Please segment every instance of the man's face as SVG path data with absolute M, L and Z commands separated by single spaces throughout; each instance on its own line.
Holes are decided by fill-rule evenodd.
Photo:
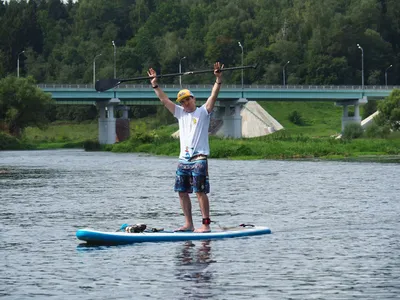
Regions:
M 181 100 L 180 103 L 186 112 L 190 112 L 194 111 L 196 107 L 195 106 L 195 101 L 194 97 L 190 96 Z

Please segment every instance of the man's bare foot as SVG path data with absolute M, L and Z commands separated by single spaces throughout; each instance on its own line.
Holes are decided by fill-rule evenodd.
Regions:
M 194 231 L 194 227 L 188 226 L 183 226 L 179 228 L 174 230 L 174 232 L 192 232 Z
M 204 224 L 199 228 L 197 229 L 193 232 L 200 233 L 204 233 L 211 232 L 210 226 L 208 225 L 204 225 Z

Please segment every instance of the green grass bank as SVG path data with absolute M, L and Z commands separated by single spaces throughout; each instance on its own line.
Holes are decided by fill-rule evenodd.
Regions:
M 348 140 L 338 140 L 331 137 L 340 132 L 342 109 L 328 102 L 315 103 L 311 102 L 259 102 L 267 111 L 286 128 L 269 136 L 247 139 L 229 139 L 214 137 L 210 138 L 211 158 L 242 159 L 324 159 L 381 161 L 386 160 L 400 163 L 400 132 L 392 133 L 386 138 L 363 138 Z M 96 145 L 98 130 L 97 121 L 78 124 L 61 122 L 54 123 L 45 130 L 40 130 L 36 128 L 27 128 L 21 140 L 10 139 L 5 143 L 4 133 L 2 140 L 3 149 L 46 149 L 69 148 L 83 148 L 86 141 L 92 141 L 91 146 Z M 158 115 L 130 121 L 131 138 L 126 141 L 112 145 L 96 146 L 92 149 L 117 152 L 142 152 L 157 155 L 177 156 L 179 152 L 179 141 L 169 136 L 178 129 L 177 124 L 159 126 Z M 297 125 L 290 121 L 289 115 L 295 111 L 301 118 L 301 125 Z

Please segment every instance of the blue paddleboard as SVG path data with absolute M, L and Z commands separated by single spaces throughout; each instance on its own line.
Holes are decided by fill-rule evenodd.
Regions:
M 194 240 L 203 240 L 220 239 L 270 234 L 271 230 L 267 227 L 261 226 L 244 227 L 238 226 L 240 227 L 230 228 L 225 230 L 221 229 L 213 230 L 212 232 L 204 233 L 187 232 L 161 231 L 155 232 L 147 231 L 138 233 L 120 232 L 107 232 L 90 229 L 81 229 L 76 232 L 76 237 L 80 240 L 87 242 L 88 244 L 105 245 L 118 245 L 147 242 L 168 242 Z

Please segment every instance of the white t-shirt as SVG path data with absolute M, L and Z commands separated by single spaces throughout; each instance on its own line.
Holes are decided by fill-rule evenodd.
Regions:
M 200 107 L 196 108 L 196 110 L 190 113 L 184 111 L 183 107 L 176 105 L 175 110 L 174 116 L 178 119 L 179 124 L 180 136 L 180 153 L 179 158 L 182 159 L 189 160 L 194 156 L 200 154 L 209 155 L 210 152 L 209 147 L 208 133 L 210 121 L 210 113 L 206 110 L 205 104 Z

